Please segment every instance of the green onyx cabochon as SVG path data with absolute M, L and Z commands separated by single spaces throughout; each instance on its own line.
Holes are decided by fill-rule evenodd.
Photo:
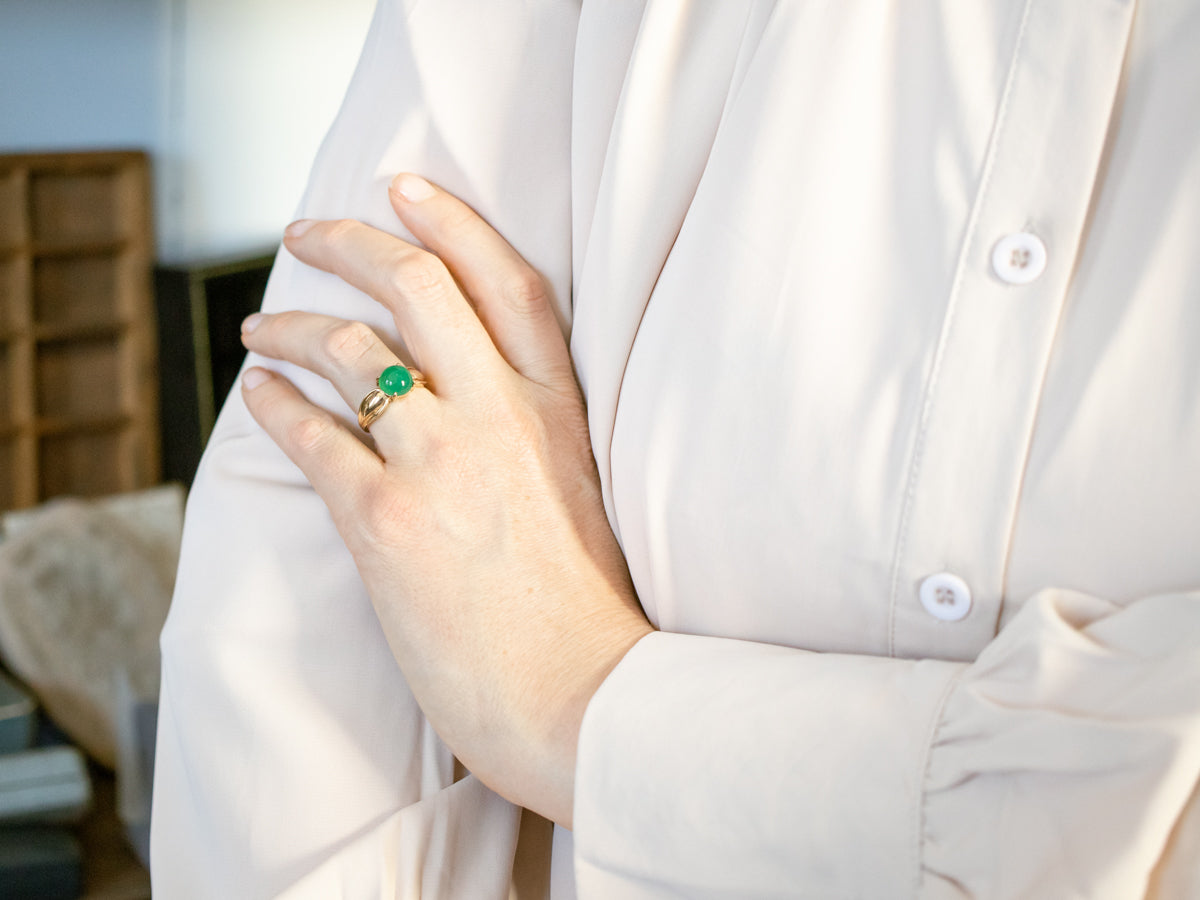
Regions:
M 379 389 L 389 396 L 400 396 L 409 392 L 414 387 L 414 380 L 409 370 L 402 365 L 398 364 L 387 367 L 380 375 L 377 382 Z

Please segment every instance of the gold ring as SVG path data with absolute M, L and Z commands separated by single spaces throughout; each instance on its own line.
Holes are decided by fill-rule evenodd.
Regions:
M 358 424 L 363 431 L 369 433 L 370 427 L 383 413 L 392 400 L 391 396 L 376 388 L 369 392 L 360 403 L 358 410 Z
M 416 387 L 424 386 L 426 382 L 421 373 L 399 364 L 395 364 L 384 369 L 376 381 L 377 387 L 369 392 L 360 403 L 358 410 L 358 422 L 363 431 L 369 433 L 370 428 L 381 416 L 391 402 L 407 395 Z

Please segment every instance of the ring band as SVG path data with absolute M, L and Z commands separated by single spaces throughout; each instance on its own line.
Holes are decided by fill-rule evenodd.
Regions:
M 369 433 L 371 427 L 381 416 L 391 402 L 407 395 L 416 387 L 425 385 L 425 380 L 419 372 L 399 364 L 385 368 L 376 381 L 377 387 L 369 392 L 360 403 L 357 416 L 359 425 L 362 430 Z
M 358 424 L 363 431 L 368 433 L 372 424 L 379 418 L 390 403 L 392 398 L 385 394 L 380 389 L 373 389 L 362 400 L 358 409 Z

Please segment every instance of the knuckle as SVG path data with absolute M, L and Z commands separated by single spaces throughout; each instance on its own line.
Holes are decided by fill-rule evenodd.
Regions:
M 340 219 L 326 224 L 322 238 L 329 255 L 328 263 L 332 271 L 345 280 L 353 282 L 356 272 L 352 249 L 362 238 L 362 223 L 352 219 Z
M 354 321 L 345 321 L 332 326 L 324 335 L 321 342 L 321 351 L 324 357 L 336 367 L 346 369 L 365 359 L 374 348 L 378 339 L 373 330 L 365 323 Z
M 352 219 L 345 218 L 330 222 L 326 226 L 326 240 L 333 244 L 341 243 L 352 238 L 354 234 L 362 224 Z
M 294 329 L 303 327 L 304 320 L 308 313 L 295 310 L 282 310 L 267 317 L 256 333 L 276 341 L 283 339 Z
M 494 433 L 511 451 L 525 455 L 530 453 L 539 454 L 551 441 L 548 424 L 537 411 L 521 399 L 506 395 L 497 397 L 490 410 L 489 424 Z
M 500 296 L 505 306 L 514 313 L 526 317 L 540 316 L 548 307 L 548 292 L 544 281 L 534 270 L 523 268 L 505 278 L 499 285 Z
M 408 484 L 404 488 L 395 483 L 378 487 L 368 496 L 364 496 L 355 510 L 355 527 L 372 546 L 410 552 L 429 540 L 438 529 L 437 505 L 431 503 L 427 495 Z
M 298 419 L 288 427 L 286 438 L 288 442 L 296 451 L 305 456 L 318 455 L 333 442 L 338 425 L 325 415 L 309 414 Z
M 472 230 L 478 227 L 481 223 L 479 216 L 465 204 L 451 203 L 446 206 L 442 215 L 440 226 L 446 232 L 457 235 L 469 234 Z
M 478 452 L 478 446 L 462 439 L 459 432 L 436 431 L 424 434 L 414 448 L 421 458 L 424 475 L 424 482 L 432 492 L 449 492 L 459 494 L 477 489 L 479 480 L 476 473 L 487 464 Z
M 266 317 L 262 327 L 287 327 L 296 322 L 300 314 L 298 310 L 285 309 L 274 313 Z
M 394 268 L 391 278 L 390 288 L 394 295 L 409 302 L 420 304 L 436 302 L 444 297 L 451 279 L 445 264 L 436 256 L 427 252 L 419 252 L 410 255 Z
M 362 513 L 362 524 L 367 532 L 376 536 L 396 534 L 397 530 L 404 531 L 411 526 L 416 517 L 415 508 L 412 498 L 405 492 L 397 490 L 375 490 L 361 498 L 360 509 Z

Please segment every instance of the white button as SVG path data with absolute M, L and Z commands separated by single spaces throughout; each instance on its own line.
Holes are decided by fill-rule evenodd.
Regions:
M 1034 234 L 1027 232 L 1019 232 L 1007 236 L 998 241 L 993 250 L 992 265 L 996 276 L 1008 284 L 1020 285 L 1030 283 L 1039 277 L 1045 269 L 1047 261 L 1047 252 L 1044 243 Z
M 939 573 L 925 578 L 920 585 L 919 594 L 922 605 L 934 617 L 942 621 L 957 621 L 966 616 L 971 607 L 971 593 L 967 584 L 959 577 L 950 573 Z

